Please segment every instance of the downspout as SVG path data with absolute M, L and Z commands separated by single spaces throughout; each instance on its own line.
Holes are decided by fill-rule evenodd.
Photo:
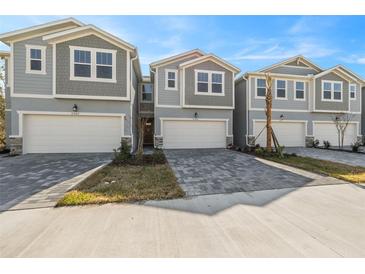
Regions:
M 156 103 L 157 101 L 155 88 L 155 84 L 153 84 L 153 99 L 154 111 L 153 118 L 154 124 L 153 131 L 154 129 L 153 138 L 153 144 L 154 148 L 156 147 L 155 144 L 155 137 L 156 121 L 155 116 L 156 110 L 155 112 L 156 108 Z M 154 74 L 154 78 L 156 81 L 155 77 L 156 75 L 154 69 L 153 71 L 151 67 L 150 68 L 150 73 Z M 152 77 L 151 80 L 152 82 Z
M 138 55 L 134 56 L 136 57 L 131 58 L 130 67 L 130 93 L 131 97 L 130 98 L 131 102 L 130 107 L 130 112 L 131 130 L 132 134 L 131 145 L 131 152 L 135 151 L 134 150 L 134 142 L 133 121 L 133 112 L 134 98 L 135 94 L 132 96 L 133 77 L 132 71 L 133 67 L 133 62 L 138 59 Z M 133 101 L 132 102 L 132 97 L 133 97 Z

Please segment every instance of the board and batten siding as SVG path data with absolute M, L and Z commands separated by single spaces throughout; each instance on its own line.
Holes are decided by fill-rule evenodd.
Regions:
M 233 95 L 234 91 L 233 80 L 233 72 L 228 70 L 212 61 L 207 61 L 192 66 L 185 69 L 185 105 L 208 106 L 233 107 Z M 224 72 L 224 96 L 206 95 L 195 95 L 195 70 L 202 70 L 217 71 Z
M 94 35 L 87 36 L 56 44 L 56 94 L 65 95 L 80 95 L 122 97 L 126 97 L 127 93 L 127 81 L 129 81 L 127 74 L 127 52 L 120 48 Z M 107 83 L 103 82 L 70 80 L 70 46 L 77 46 L 95 48 L 117 50 L 116 59 L 116 83 Z
M 13 43 L 14 45 L 13 49 L 14 59 L 14 88 L 13 90 L 14 94 L 27 94 L 48 95 L 52 95 L 52 53 L 52 46 L 46 42 L 42 40 L 42 37 L 37 37 Z M 47 46 L 46 51 L 46 74 L 38 74 L 26 73 L 26 45 Z

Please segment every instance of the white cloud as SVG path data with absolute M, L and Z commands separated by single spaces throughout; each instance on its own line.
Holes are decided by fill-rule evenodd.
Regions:
M 160 23 L 164 28 L 165 30 L 176 31 L 190 31 L 195 28 L 193 27 L 195 26 L 194 21 L 192 17 L 174 16 L 162 16 L 164 17 L 159 17 L 161 18 Z
M 232 56 L 227 59 L 238 61 L 247 60 L 278 60 L 292 57 L 300 54 L 310 58 L 320 58 L 334 55 L 338 50 L 332 46 L 329 46 L 325 43 L 316 39 L 304 38 L 295 38 L 281 37 L 283 38 L 269 39 L 251 39 L 246 43 L 242 43 L 248 45 Z
M 345 63 L 356 64 L 365 64 L 365 54 L 361 55 L 356 54 L 352 54 L 352 55 L 345 56 L 343 57 L 339 57 L 338 59 Z
M 169 36 L 166 38 L 165 39 L 161 37 L 157 38 L 151 38 L 149 41 L 148 39 L 148 43 L 152 44 L 156 44 L 162 47 L 172 49 L 181 48 L 182 44 L 182 40 L 180 35 L 172 35 L 174 36 Z
M 332 27 L 337 23 L 338 19 L 334 17 L 316 16 L 301 16 L 288 30 L 288 34 L 293 35 L 303 34 L 308 33 L 321 33 L 327 29 L 331 28 Z

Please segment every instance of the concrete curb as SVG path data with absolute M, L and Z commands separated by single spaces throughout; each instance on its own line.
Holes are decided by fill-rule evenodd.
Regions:
M 35 194 L 16 205 L 5 211 L 21 210 L 41 208 L 48 207 L 54 207 L 57 203 L 64 195 L 65 193 L 84 181 L 91 176 L 103 168 L 107 165 L 111 163 L 111 161 L 101 165 L 84 173 L 70 179 L 57 184 L 47 189 L 41 191 Z

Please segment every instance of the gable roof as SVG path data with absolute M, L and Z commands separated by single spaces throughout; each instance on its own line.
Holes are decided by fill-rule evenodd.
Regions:
M 240 72 L 240 69 L 237 67 L 231 64 L 219 57 L 211 53 L 200 57 L 180 64 L 180 65 L 178 66 L 182 68 L 187 67 L 204 62 L 209 60 L 219 64 L 220 65 L 231 71 L 236 73 Z
M 199 49 L 194 49 L 192 50 L 166 58 L 156 61 L 150 64 L 150 67 L 153 68 L 157 67 L 175 60 L 178 59 L 180 59 L 186 57 L 190 55 L 197 55 L 201 56 L 205 55 L 205 53 Z
M 297 55 L 288 59 L 286 59 L 280 62 L 269 66 L 259 70 L 256 72 L 264 72 L 286 64 L 298 60 L 312 68 L 319 72 L 323 71 L 323 69 L 308 59 L 301 55 Z
M 56 31 L 59 29 L 68 29 L 82 26 L 85 25 L 81 22 L 73 18 L 68 18 L 60 20 L 59 20 L 46 23 L 22 29 L 1 34 L 0 35 L 0 41 L 2 41 L 7 44 L 8 44 L 13 41 L 18 40 L 22 38 L 26 39 L 27 37 L 35 35 L 39 33 L 40 34 L 49 32 Z
M 75 39 L 75 37 L 81 37 L 94 34 L 95 35 L 117 46 L 131 51 L 135 51 L 136 47 L 129 43 L 91 24 L 83 26 L 50 34 L 43 37 L 43 40 L 56 43 L 69 40 Z
M 364 80 L 359 76 L 350 70 L 346 68 L 342 65 L 337 65 L 324 71 L 320 73 L 315 75 L 313 78 L 315 79 L 323 76 L 329 73 L 338 71 L 344 75 L 346 77 L 351 80 L 358 82 L 364 83 Z

